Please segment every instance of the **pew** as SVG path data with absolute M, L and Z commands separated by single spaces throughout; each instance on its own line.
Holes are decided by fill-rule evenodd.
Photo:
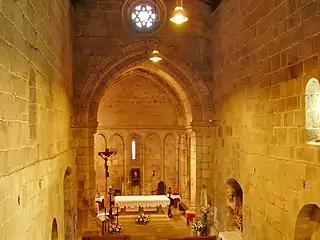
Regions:
M 217 236 L 184 236 L 180 237 L 171 237 L 167 239 L 169 240 L 218 240 Z
M 131 235 L 106 235 L 102 236 L 84 236 L 83 235 L 82 240 L 131 240 Z

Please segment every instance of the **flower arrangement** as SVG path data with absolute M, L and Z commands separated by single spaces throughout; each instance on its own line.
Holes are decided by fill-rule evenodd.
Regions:
M 149 222 L 149 216 L 148 216 L 143 213 L 141 213 L 136 219 L 136 223 L 139 224 L 145 225 L 146 224 Z
M 111 224 L 109 227 L 109 233 L 114 234 L 118 234 L 122 232 L 123 228 L 123 226 L 119 224 Z
M 202 218 L 197 218 L 196 220 L 192 222 L 191 227 L 191 229 L 195 232 L 201 232 L 206 228 L 207 224 Z

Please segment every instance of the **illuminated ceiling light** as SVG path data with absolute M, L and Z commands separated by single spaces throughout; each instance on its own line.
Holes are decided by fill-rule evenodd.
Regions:
M 154 62 L 156 63 L 160 61 L 161 59 L 162 61 L 161 55 L 160 57 L 159 51 L 155 49 L 156 50 L 153 50 L 151 57 L 149 59 Z
M 173 13 L 173 15 L 170 19 L 170 21 L 177 24 L 181 24 L 188 21 L 188 17 L 187 17 L 185 12 L 182 6 L 179 6 L 175 7 L 175 9 Z

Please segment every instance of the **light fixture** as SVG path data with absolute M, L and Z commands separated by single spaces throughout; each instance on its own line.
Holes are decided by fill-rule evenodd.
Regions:
M 161 57 L 158 50 L 157 49 L 157 42 L 156 42 L 154 46 L 154 50 L 153 50 L 151 55 L 149 59 L 155 63 L 159 62 L 159 61 L 163 59 Z M 155 1 L 154 3 L 155 7 L 155 15 L 156 13 L 155 21 L 157 21 L 157 17 L 158 17 L 156 9 L 157 5 L 156 0 Z M 155 32 L 155 39 L 156 39 L 156 30 Z M 157 40 L 154 40 L 156 41 L 157 41 Z
M 185 12 L 182 6 L 183 4 L 182 5 L 182 0 L 181 1 L 180 5 L 176 6 L 174 10 L 173 15 L 170 19 L 170 21 L 177 24 L 181 24 L 188 21 L 188 17 L 187 17 Z
M 151 57 L 149 59 L 154 62 L 156 63 L 161 60 L 162 60 L 162 59 L 160 55 L 158 50 L 155 49 L 157 48 L 155 48 L 152 53 Z

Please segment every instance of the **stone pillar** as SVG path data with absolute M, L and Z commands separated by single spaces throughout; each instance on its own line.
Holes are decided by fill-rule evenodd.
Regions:
M 191 132 L 189 136 L 190 142 L 190 166 L 190 208 L 194 208 L 196 207 L 197 197 L 197 153 L 196 136 L 194 132 Z
M 188 202 L 189 196 L 188 176 L 188 171 L 187 154 L 187 137 L 186 132 L 179 132 L 178 135 L 178 152 L 177 156 L 179 165 L 179 190 L 183 202 Z
M 212 173 L 212 162 L 214 158 L 213 153 L 213 149 L 212 132 L 214 123 L 210 122 L 203 122 L 193 125 L 192 128 L 195 140 L 195 145 L 196 151 L 195 149 L 196 155 L 195 165 L 196 171 L 196 187 L 191 189 L 196 192 L 196 209 L 200 209 L 200 202 L 201 190 L 204 184 L 208 190 L 208 203 L 212 205 L 213 201 L 212 196 L 213 196 L 212 189 L 209 187 L 214 183 Z
M 78 207 L 79 219 L 78 230 L 81 230 L 81 233 L 85 231 L 92 231 L 99 230 L 96 220 L 95 211 L 94 213 L 95 203 L 94 199 L 95 197 L 95 186 L 96 178 L 95 180 L 94 159 L 94 135 L 96 131 L 97 127 L 97 123 L 88 123 L 75 126 L 75 140 L 78 146 L 77 151 L 76 159 L 77 173 L 78 195 Z

